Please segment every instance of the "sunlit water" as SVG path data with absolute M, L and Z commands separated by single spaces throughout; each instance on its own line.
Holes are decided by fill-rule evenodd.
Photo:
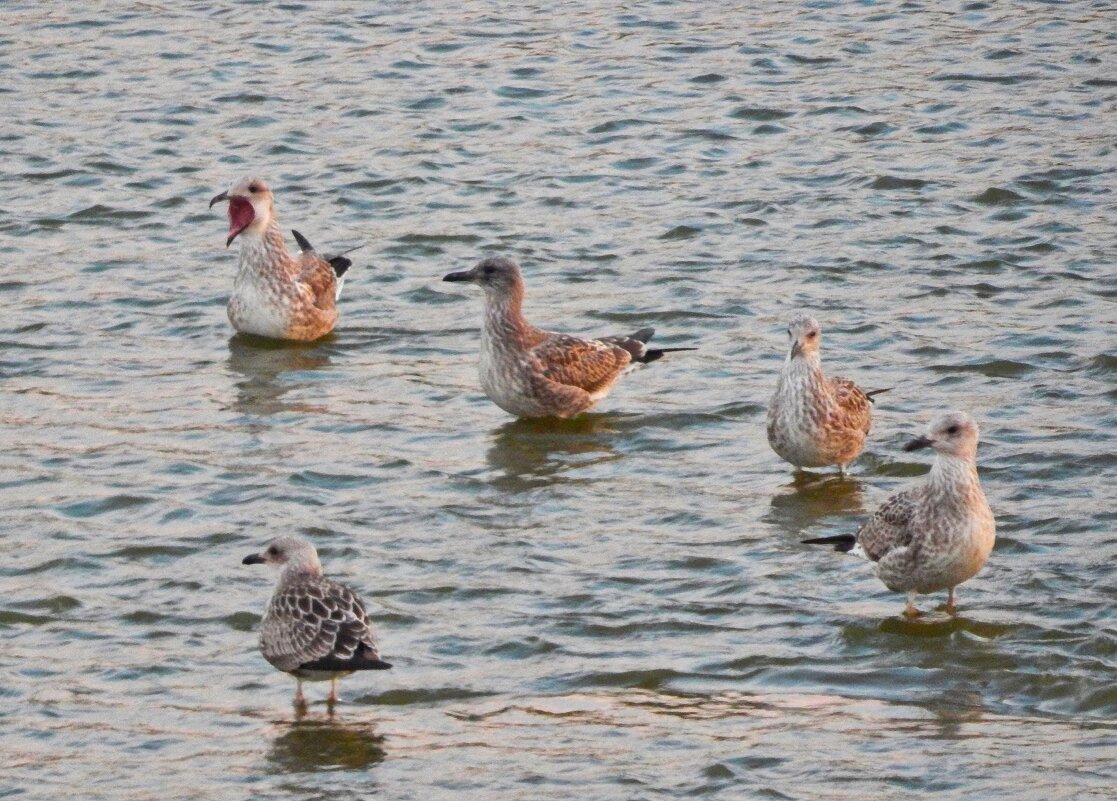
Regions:
M 0 796 L 25 799 L 440 798 L 1112 798 L 1115 776 L 1117 373 L 1114 16 L 1107 4 L 765 4 L 501 5 L 459 4 L 5 4 L 0 7 L 0 191 L 3 559 L 0 563 Z M 849 531 L 889 493 L 926 471 L 927 458 L 899 451 L 934 412 L 969 409 L 984 430 L 978 462 L 1000 529 L 987 569 L 960 590 L 961 615 L 902 623 L 901 606 L 858 561 L 799 545 L 800 538 Z M 628 377 L 595 414 L 565 425 L 514 423 L 480 395 L 475 373 L 479 297 L 439 276 L 499 252 L 525 264 L 529 315 L 543 326 L 604 335 L 654 324 L 661 344 L 700 346 Z M 206 200 L 248 172 L 275 186 L 280 220 L 325 249 L 359 244 L 335 336 L 307 347 L 232 340 L 223 308 L 236 266 L 222 216 Z M 254 633 L 275 576 L 239 558 L 286 531 L 312 538 L 327 568 L 367 597 L 392 671 L 346 678 L 337 716 L 327 716 L 319 684 L 308 717 L 294 720 L 291 681 L 262 662 Z M 795 478 L 764 442 L 764 410 L 786 345 L 785 320 L 803 308 L 823 321 L 825 363 L 869 388 L 885 387 L 869 446 L 850 477 Z

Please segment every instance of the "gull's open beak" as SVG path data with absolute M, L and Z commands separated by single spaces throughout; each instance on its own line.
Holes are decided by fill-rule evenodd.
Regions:
M 444 276 L 442 280 L 448 282 L 469 282 L 473 281 L 475 277 L 475 273 L 473 270 L 450 273 Z
M 251 554 L 243 558 L 242 563 L 246 565 L 257 564 L 262 564 L 266 562 L 266 560 L 263 555 L 256 553 L 258 554 Z
M 930 447 L 934 444 L 934 440 L 921 436 L 909 442 L 902 447 L 905 452 L 910 452 L 921 449 Z
M 212 208 L 215 204 L 219 202 L 228 201 L 229 199 L 227 192 L 222 192 L 212 198 L 209 204 L 209 208 Z

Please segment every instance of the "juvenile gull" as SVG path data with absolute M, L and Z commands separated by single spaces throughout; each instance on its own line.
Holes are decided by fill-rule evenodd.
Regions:
M 770 445 L 781 458 L 800 468 L 838 465 L 841 473 L 845 473 L 848 465 L 862 452 L 871 424 L 871 404 L 874 395 L 888 391 L 884 389 L 866 393 L 848 379 L 824 376 L 820 355 L 821 326 L 813 317 L 798 315 L 790 321 L 788 328 L 791 344 L 768 409 L 767 434 Z
M 619 377 L 637 364 L 650 363 L 673 351 L 695 350 L 691 348 L 649 349 L 647 343 L 655 332 L 653 328 L 644 328 L 630 335 L 587 339 L 541 330 L 528 323 L 522 313 L 524 284 L 519 267 L 509 258 L 493 257 L 484 260 L 471 270 L 446 275 L 443 281 L 476 283 L 484 290 L 484 318 L 481 331 L 480 380 L 486 395 L 502 409 L 518 417 L 533 418 L 548 417 L 569 418 L 588 410 L 608 394 Z
M 344 276 L 352 262 L 343 256 L 324 257 L 315 251 L 304 236 L 292 231 L 302 251 L 297 256 L 289 254 L 275 215 L 273 194 L 261 178 L 246 178 L 211 200 L 210 207 L 221 201 L 228 201 L 229 230 L 227 244 L 240 237 L 239 267 L 234 283 L 233 293 L 227 305 L 228 318 L 237 331 L 274 339 L 308 341 L 322 337 L 334 328 L 338 315 L 336 304 Z
M 903 449 L 908 452 L 931 446 L 937 453 L 926 482 L 892 495 L 855 533 L 804 540 L 805 544 L 832 544 L 839 552 L 849 552 L 872 561 L 875 573 L 891 591 L 907 593 L 906 616 L 913 617 L 919 614 L 914 605 L 915 595 L 949 589 L 946 611 L 956 612 L 955 587 L 977 574 L 989 557 L 995 540 L 995 521 L 979 481 L 975 460 L 979 434 L 977 424 L 965 412 L 952 412 L 938 417 L 930 424 L 927 435 L 911 441 Z
M 316 550 L 310 542 L 292 537 L 281 537 L 273 540 L 263 552 L 246 556 L 242 564 L 270 564 L 282 567 L 280 577 L 261 624 L 260 649 L 265 659 L 276 668 L 295 677 L 298 683 L 294 702 L 297 709 L 305 710 L 306 704 L 302 689 L 303 680 L 316 681 L 331 680 L 328 703 L 331 707 L 337 702 L 336 683 L 338 678 L 359 670 L 388 670 L 392 665 L 381 660 L 366 611 L 360 598 L 348 587 L 323 576 Z

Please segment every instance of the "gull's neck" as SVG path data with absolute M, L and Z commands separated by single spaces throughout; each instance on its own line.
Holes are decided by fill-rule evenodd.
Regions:
M 316 555 L 311 555 L 305 558 L 287 563 L 280 574 L 279 583 L 281 587 L 308 577 L 318 577 L 322 575 L 321 565 Z
M 830 397 L 829 388 L 821 366 L 821 359 L 818 350 L 793 357 L 789 354 L 785 362 L 780 378 L 781 390 L 795 395 L 804 394 L 815 397 Z
M 523 350 L 531 347 L 533 340 L 537 338 L 538 330 L 529 324 L 523 316 L 522 309 L 524 290 L 522 283 L 518 283 L 509 291 L 499 292 L 485 289 L 484 306 L 484 320 L 482 328 L 482 346 L 488 348 L 515 350 Z
M 943 507 L 955 506 L 960 508 L 969 509 L 976 502 L 986 503 L 973 455 L 952 455 L 937 453 L 927 480 L 928 491 L 936 498 L 936 505 Z
M 270 277 L 277 272 L 293 277 L 296 272 L 295 260 L 289 254 L 277 221 L 273 218 L 262 232 L 246 231 L 240 236 L 240 249 L 239 272 L 246 275 Z

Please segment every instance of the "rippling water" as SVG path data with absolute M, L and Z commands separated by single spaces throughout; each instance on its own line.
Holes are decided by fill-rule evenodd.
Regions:
M 3 4 L 0 37 L 0 253 L 0 349 L 4 558 L 0 567 L 0 797 L 150 799 L 187 787 L 191 798 L 935 798 L 1110 799 L 1117 776 L 1116 589 L 1117 369 L 1114 17 L 1107 3 L 842 3 L 509 5 L 468 1 L 457 4 Z M 979 462 L 1001 535 L 988 568 L 960 591 L 962 614 L 912 624 L 862 564 L 798 545 L 801 536 L 840 533 L 927 466 L 898 448 L 938 410 L 968 408 L 984 427 Z M 525 264 L 531 318 L 555 328 L 604 334 L 654 324 L 662 344 L 701 346 L 630 376 L 595 414 L 565 425 L 513 422 L 480 395 L 475 372 L 480 299 L 438 278 L 498 251 Z M 255 650 L 255 630 L 274 577 L 239 560 L 280 531 L 311 537 L 328 569 L 368 597 L 393 672 L 347 678 L 339 714 L 293 719 L 291 680 L 270 670 Z M 231 338 L 223 307 L 236 265 L 209 197 L 250 171 L 273 182 L 281 221 L 325 248 L 360 244 L 335 336 L 314 345 L 268 347 Z M 765 445 L 763 419 L 792 311 L 809 308 L 823 323 L 827 364 L 869 387 L 885 386 L 870 444 L 850 478 L 796 479 Z

